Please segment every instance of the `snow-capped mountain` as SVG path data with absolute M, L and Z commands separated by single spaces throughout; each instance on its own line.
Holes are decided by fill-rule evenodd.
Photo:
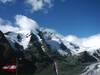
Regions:
M 80 39 L 74 38 L 74 41 L 72 37 L 71 38 L 67 37 L 64 36 L 60 34 L 53 30 L 49 29 L 41 28 L 37 26 L 38 27 L 34 26 L 36 27 L 32 26 L 34 27 L 33 30 L 30 26 L 30 28 L 26 28 L 22 27 L 24 28 L 17 30 L 19 31 L 9 31 L 5 33 L 4 34 L 5 37 L 8 41 L 11 46 L 15 52 L 19 52 L 16 54 L 22 55 L 24 50 L 25 53 L 26 51 L 26 55 L 24 55 L 27 60 L 32 61 L 31 58 L 30 53 L 27 52 L 28 50 L 33 52 L 31 54 L 41 61 L 41 59 L 46 60 L 46 62 L 48 61 L 49 57 L 55 59 L 60 60 L 56 58 L 58 58 L 63 59 L 61 60 L 66 61 L 67 64 L 74 64 L 78 63 L 85 64 L 89 63 L 88 64 L 83 70 L 83 73 L 78 74 L 81 75 L 99 75 L 100 67 L 99 68 L 100 62 L 99 64 L 100 58 L 100 49 L 99 45 L 98 47 L 87 47 L 82 45 L 81 43 L 84 43 L 79 40 Z M 38 49 L 40 51 L 35 51 Z M 41 65 L 39 62 L 38 65 Z M 37 65 L 34 66 L 38 67 Z M 35 49 L 34 50 L 34 51 L 31 50 Z M 22 53 L 22 54 L 20 53 L 21 51 Z M 78 43 L 76 42 L 79 41 Z M 35 52 L 36 54 L 33 53 Z M 46 64 L 41 64 L 44 65 Z M 18 57 L 20 57 L 19 55 Z M 91 74 L 92 73 L 94 74 Z M 96 73 L 98 74 L 95 74 Z

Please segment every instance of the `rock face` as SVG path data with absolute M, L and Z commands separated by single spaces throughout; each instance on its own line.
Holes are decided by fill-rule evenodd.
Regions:
M 12 63 L 16 63 L 16 57 L 14 53 L 14 51 L 11 46 L 10 44 L 2 32 L 0 30 L 0 65 L 2 65 Z
M 43 70 L 44 66 L 46 68 L 48 65 L 52 63 L 52 60 L 47 56 L 49 55 L 46 55 L 43 51 L 41 47 L 41 43 L 39 42 L 37 37 L 35 36 L 37 35 L 31 34 L 32 36 L 30 38 L 29 45 L 28 43 L 28 48 L 27 48 L 23 51 L 24 57 L 20 60 L 19 61 L 19 65 L 22 65 L 21 67 L 19 66 L 18 71 L 19 69 L 19 73 L 26 74 L 33 74 L 37 72 L 37 73 Z

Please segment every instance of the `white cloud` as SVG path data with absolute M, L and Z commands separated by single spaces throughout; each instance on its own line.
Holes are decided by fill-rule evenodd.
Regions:
M 78 37 L 73 35 L 69 35 L 63 38 L 67 39 L 65 40 L 70 42 L 74 42 L 79 39 L 78 38 Z
M 13 26 L 12 27 L 12 23 L 8 21 L 1 18 L 0 19 L 0 30 L 4 32 L 4 33 L 8 31 L 16 31 L 14 32 L 18 31 L 18 28 Z
M 4 25 L 0 25 L 0 30 L 4 32 L 4 33 L 8 31 L 13 31 L 14 32 L 18 31 L 18 28 L 16 27 L 11 26 L 7 25 L 3 26 Z
M 53 0 L 26 0 L 26 3 L 31 6 L 33 12 L 36 11 L 44 9 L 46 7 L 47 8 L 51 8 L 53 4 Z
M 14 27 L 10 25 L 0 25 L 0 30 L 4 32 L 5 33 L 8 31 L 13 31 L 14 32 L 18 31 L 18 28 Z
M 0 2 L 5 3 L 9 2 L 13 2 L 15 0 L 0 0 Z
M 21 15 L 16 15 L 15 17 L 16 23 L 13 24 L 16 24 L 16 28 L 10 21 L 4 20 L 1 18 L 0 19 L 0 30 L 4 32 L 4 33 L 10 31 L 17 32 L 17 31 L 30 30 L 30 31 L 33 30 L 34 31 L 38 28 L 39 28 L 37 23 L 35 23 L 37 22 L 25 16 Z
M 20 29 L 21 30 L 33 30 L 38 28 L 38 26 L 37 22 L 25 16 L 21 15 L 17 15 L 15 16 L 16 22 L 16 23 Z
M 98 35 L 94 35 L 89 37 L 80 38 L 73 35 L 68 35 L 70 36 L 65 37 L 66 40 L 74 43 L 79 45 L 83 47 L 90 48 L 95 48 L 93 49 L 100 48 L 100 34 L 96 34 Z
M 55 1 L 57 0 L 26 0 L 26 4 L 27 4 L 31 7 L 32 11 L 32 12 L 42 10 L 46 8 L 50 8 L 54 6 L 54 1 Z M 68 0 L 58 0 L 58 1 L 65 2 Z M 47 13 L 47 11 L 44 12 Z
M 82 41 L 82 46 L 86 47 L 99 48 L 100 48 L 100 34 L 96 34 L 98 35 L 91 36 L 87 38 L 83 38 Z

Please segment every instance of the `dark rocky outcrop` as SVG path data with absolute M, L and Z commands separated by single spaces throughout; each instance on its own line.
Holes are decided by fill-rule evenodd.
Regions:
M 81 53 L 78 59 L 80 62 L 85 63 L 89 63 L 96 62 L 98 60 L 96 59 L 86 51 L 85 51 Z
M 11 46 L 10 44 L 2 32 L 0 30 L 0 65 L 4 64 L 15 63 L 16 63 L 16 57 L 14 53 L 14 51 Z

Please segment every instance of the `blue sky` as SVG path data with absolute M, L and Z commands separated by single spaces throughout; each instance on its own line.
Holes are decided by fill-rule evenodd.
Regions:
M 65 1 L 59 0 L 54 0 L 52 3 L 45 5 L 45 9 L 41 9 L 35 10 L 34 8 L 32 12 L 32 7 L 30 7 L 30 5 L 26 3 L 25 4 L 25 0 L 15 0 L 11 2 L 7 2 L 3 3 L 2 0 L 0 0 L 0 17 L 4 19 L 9 20 L 13 22 L 14 22 L 14 16 L 18 14 L 20 14 L 28 17 L 33 19 L 33 20 L 37 21 L 37 22 L 40 26 L 54 29 L 58 32 L 64 35 L 68 35 L 71 34 L 76 35 L 82 37 L 91 36 L 89 35 L 99 34 L 100 32 L 100 20 L 99 22 L 100 18 L 100 0 L 63 0 Z M 51 4 L 54 6 L 49 7 L 51 8 L 47 7 Z

